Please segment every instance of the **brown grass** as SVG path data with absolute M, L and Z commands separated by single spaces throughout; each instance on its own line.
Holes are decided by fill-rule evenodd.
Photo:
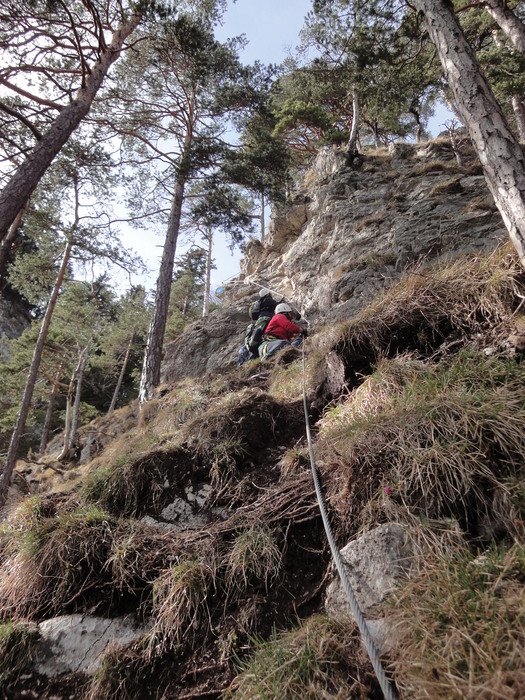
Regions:
M 525 572 L 525 549 L 516 544 L 507 551 L 493 549 L 476 559 L 465 549 L 447 561 L 429 562 L 424 573 L 412 580 L 394 596 L 388 616 L 397 629 L 397 645 L 393 661 L 395 676 L 404 698 L 463 698 L 515 700 L 525 695 L 525 615 L 524 594 Z
M 438 366 L 426 366 L 409 355 L 380 363 L 376 372 L 345 400 L 327 413 L 320 423 L 319 440 L 316 451 L 330 484 L 329 491 L 342 519 L 362 518 L 362 508 L 387 486 L 393 498 L 411 515 L 432 519 L 450 517 L 458 518 L 463 528 L 482 535 L 483 519 L 493 528 L 517 535 L 516 522 L 521 514 L 509 488 L 509 478 L 521 484 L 525 478 L 522 456 L 525 452 L 525 369 L 514 359 L 501 359 L 471 352 L 465 352 Z
M 275 631 L 269 641 L 255 640 L 253 656 L 242 664 L 242 670 L 225 695 L 229 700 L 246 700 L 258 698 L 299 698 L 335 700 L 340 699 L 355 700 L 374 696 L 378 692 L 377 683 L 371 672 L 371 666 L 364 653 L 356 628 L 352 625 L 344 625 L 321 615 L 311 617 L 292 631 L 278 636 Z
M 216 564 L 213 560 L 208 561 L 194 559 L 182 561 L 163 572 L 154 584 L 153 597 L 153 611 L 154 621 L 152 629 L 148 636 L 147 653 L 149 658 L 162 656 L 168 650 L 175 649 L 184 643 L 189 643 L 197 629 L 206 630 L 212 625 L 207 601 L 215 584 Z
M 137 603 L 151 592 L 152 582 L 170 557 L 174 558 L 180 552 L 172 539 L 136 522 L 120 521 L 93 507 L 83 508 L 74 503 L 68 503 L 46 513 L 47 503 L 32 499 L 4 526 L 2 538 L 10 544 L 4 550 L 3 572 L 0 581 L 0 613 L 15 619 L 58 615 L 72 612 L 94 603 L 101 611 L 108 612 L 125 597 Z
M 496 340 L 495 329 L 501 330 L 502 323 L 512 328 L 515 313 L 525 295 L 525 275 L 514 253 L 507 246 L 488 258 L 462 258 L 444 267 L 419 268 L 408 274 L 398 283 L 378 296 L 369 306 L 342 329 L 340 342 L 334 348 L 340 355 L 363 356 L 373 363 L 385 352 L 392 356 L 400 349 L 416 349 L 420 352 L 431 353 L 449 336 L 455 333 L 465 337 L 493 332 Z

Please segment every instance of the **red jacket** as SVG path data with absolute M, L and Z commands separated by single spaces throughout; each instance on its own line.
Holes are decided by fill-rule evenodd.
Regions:
M 276 338 L 291 341 L 293 337 L 302 333 L 303 329 L 289 320 L 282 312 L 273 316 L 265 330 L 264 337 L 266 337 L 270 335 Z

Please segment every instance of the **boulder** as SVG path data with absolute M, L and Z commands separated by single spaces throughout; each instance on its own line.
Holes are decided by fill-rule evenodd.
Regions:
M 363 613 L 384 600 L 410 573 L 413 559 L 413 550 L 404 528 L 398 524 L 388 522 L 364 534 L 356 540 L 350 542 L 340 551 L 347 575 L 359 605 Z M 352 613 L 339 575 L 328 586 L 326 594 L 325 607 L 328 614 L 333 617 L 348 617 Z
M 33 666 L 37 673 L 51 677 L 70 672 L 92 674 L 97 670 L 109 645 L 114 644 L 125 645 L 141 637 L 146 630 L 137 626 L 132 617 L 109 619 L 85 615 L 76 614 L 61 616 L 44 621 L 37 626 L 41 636 L 37 646 Z

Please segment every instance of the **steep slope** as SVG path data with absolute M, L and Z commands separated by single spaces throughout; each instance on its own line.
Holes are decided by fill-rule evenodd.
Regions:
M 451 260 L 460 253 L 491 250 L 508 236 L 485 184 L 478 161 L 467 142 L 461 146 L 463 164 L 459 167 L 449 141 L 441 139 L 419 145 L 394 144 L 390 150 L 367 152 L 359 163 L 348 166 L 343 151 L 322 152 L 292 197 L 273 217 L 265 245 L 256 240 L 248 243 L 240 277 L 226 286 L 223 308 L 206 321 L 197 323 L 180 339 L 166 348 L 163 376 L 167 382 L 207 372 L 215 372 L 235 362 L 248 320 L 246 309 L 262 285 L 284 294 L 306 317 L 313 327 L 347 319 L 362 309 L 378 291 L 394 283 L 407 268 L 421 261 Z
M 304 377 L 300 352 L 290 348 L 268 362 L 237 366 L 224 353 L 220 372 L 203 373 L 211 343 L 221 355 L 220 329 L 227 320 L 233 330 L 257 279 L 280 289 L 294 281 L 293 265 L 308 259 L 302 236 L 312 237 L 330 208 L 312 210 L 304 197 L 304 223 L 280 238 L 280 255 L 273 248 L 282 229 L 274 222 L 266 259 L 252 251 L 245 263 L 245 279 L 230 288 L 231 307 L 219 312 L 207 327 L 197 323 L 167 357 L 164 387 L 140 412 L 134 404 L 81 428 L 78 461 L 57 464 L 55 451 L 37 463 L 18 463 L 18 475 L 29 492 L 13 510 L 0 531 L 0 611 L 2 616 L 0 682 L 4 697 L 165 698 L 381 698 L 380 688 L 336 584 L 311 479 L 302 403 L 303 381 L 313 430 L 313 448 L 336 541 L 352 564 L 349 573 L 381 650 L 383 661 L 402 698 L 521 698 L 525 692 L 524 546 L 525 488 L 525 364 L 524 272 L 507 246 L 487 254 L 451 252 L 449 261 L 423 260 L 409 273 L 393 267 L 380 286 L 380 266 L 369 265 L 371 284 L 359 299 L 327 296 L 323 289 L 360 271 L 349 260 L 342 275 L 312 255 L 311 271 L 293 297 L 308 312 L 313 328 L 306 344 Z M 58 637 L 74 627 L 80 636 L 102 638 L 112 621 L 122 625 L 89 666 L 86 646 L 72 664 Z M 468 247 L 491 249 L 502 228 L 482 228 L 494 216 L 490 205 L 472 226 Z M 365 226 L 372 247 L 376 225 L 387 238 L 387 221 Z M 450 201 L 460 214 L 469 208 L 454 192 Z M 343 260 L 343 244 L 330 244 L 336 260 Z M 403 247 L 419 237 L 417 227 L 404 237 Z M 343 166 L 332 178 L 358 176 Z M 296 202 L 280 221 L 302 220 L 292 213 Z M 177 353 L 188 359 L 184 374 Z M 419 225 L 434 230 L 434 219 Z

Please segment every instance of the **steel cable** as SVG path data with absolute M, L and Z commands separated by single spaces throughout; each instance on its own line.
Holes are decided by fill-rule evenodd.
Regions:
M 335 564 L 348 599 L 352 613 L 359 629 L 367 652 L 386 700 L 396 700 L 396 695 L 387 677 L 379 656 L 376 646 L 372 638 L 367 624 L 356 598 L 347 575 L 339 550 L 333 537 L 323 498 L 313 452 L 312 442 L 306 395 L 306 371 L 304 341 L 302 348 L 303 392 L 303 402 L 309 454 L 313 479 L 319 507 L 327 537 Z

